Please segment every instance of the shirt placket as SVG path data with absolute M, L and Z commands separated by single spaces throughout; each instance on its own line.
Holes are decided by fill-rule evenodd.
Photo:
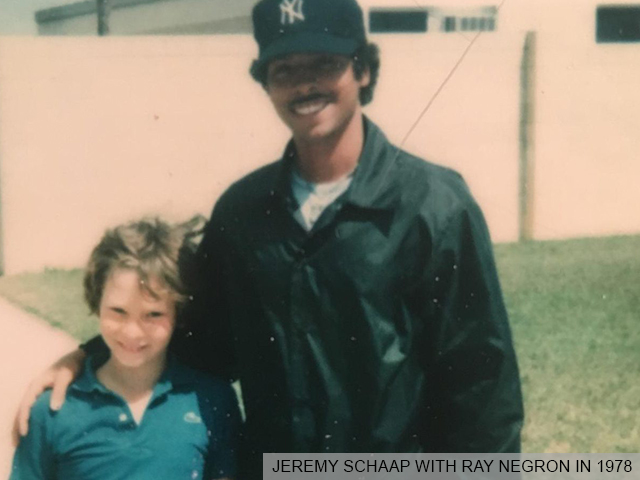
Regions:
M 292 429 L 294 450 L 305 450 L 305 447 L 314 436 L 316 428 L 313 414 L 309 389 L 308 361 L 306 352 L 307 338 L 309 331 L 308 305 L 306 301 L 310 268 L 308 254 L 304 244 L 297 250 L 292 272 L 291 285 L 291 299 L 290 310 L 292 330 L 292 336 L 290 342 L 290 384 L 292 399 Z
M 316 224 L 297 248 L 292 270 L 290 304 L 292 335 L 290 342 L 290 386 L 293 404 L 292 413 L 292 434 L 294 451 L 313 451 L 317 446 L 318 428 L 310 386 L 311 377 L 310 364 L 309 337 L 314 331 L 314 316 L 318 313 L 310 311 L 318 302 L 311 284 L 313 280 L 314 262 L 319 261 L 320 251 L 332 237 L 328 233 L 333 227 L 337 214 L 340 209 L 340 204 L 334 203 L 323 212 Z
M 118 433 L 118 442 L 121 448 L 132 448 L 135 444 L 136 446 L 139 430 L 138 426 L 135 421 L 128 405 L 121 397 L 115 394 L 109 394 L 113 403 L 113 414 L 115 417 L 114 421 L 116 429 Z

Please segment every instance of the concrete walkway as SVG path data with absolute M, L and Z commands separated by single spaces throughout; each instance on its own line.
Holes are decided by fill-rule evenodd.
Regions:
M 52 327 L 42 320 L 19 309 L 0 297 L 0 383 L 2 390 L 0 397 L 0 479 L 8 479 L 13 452 L 10 434 L 17 406 L 29 382 L 57 358 L 77 347 L 78 341 L 67 334 Z

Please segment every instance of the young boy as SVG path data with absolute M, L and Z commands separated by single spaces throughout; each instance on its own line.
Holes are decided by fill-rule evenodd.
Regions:
M 171 226 L 159 220 L 144 220 L 108 230 L 91 255 L 84 278 L 85 298 L 92 313 L 99 315 L 101 333 L 111 355 L 93 355 L 88 357 L 82 374 L 72 385 L 63 408 L 53 414 L 49 408 L 49 392 L 42 395 L 35 404 L 28 435 L 20 444 L 15 454 L 11 480 L 208 479 L 234 477 L 236 440 L 239 415 L 236 396 L 229 383 L 190 369 L 166 354 L 174 329 L 180 328 L 180 311 L 189 297 L 187 273 L 192 232 L 186 225 Z

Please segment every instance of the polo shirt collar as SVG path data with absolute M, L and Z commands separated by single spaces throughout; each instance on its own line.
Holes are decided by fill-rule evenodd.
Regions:
M 179 363 L 174 355 L 169 355 L 167 359 L 167 365 L 165 369 L 153 390 L 153 398 L 166 394 L 177 387 L 194 383 L 198 381 L 196 373 L 192 370 Z M 97 379 L 96 373 L 97 369 L 105 363 L 109 358 L 108 353 L 105 355 L 91 355 L 86 359 L 82 373 L 78 378 L 70 387 L 75 390 L 87 393 L 98 392 L 106 394 L 114 394 Z
M 110 393 L 109 390 L 100 383 L 96 376 L 96 370 L 106 362 L 109 358 L 108 354 L 97 354 L 88 356 L 84 363 L 84 366 L 81 374 L 70 387 L 71 389 L 87 393 L 95 392 Z
M 398 192 L 390 186 L 391 174 L 396 164 L 400 150 L 389 143 L 382 131 L 370 120 L 365 116 L 363 116 L 365 139 L 362 152 L 355 170 L 351 184 L 345 195 L 345 203 L 349 203 L 365 209 L 380 209 L 385 210 L 392 209 L 396 203 Z M 277 195 L 289 204 L 294 204 L 291 187 L 291 176 L 296 156 L 295 144 L 290 140 L 281 159 L 273 190 Z

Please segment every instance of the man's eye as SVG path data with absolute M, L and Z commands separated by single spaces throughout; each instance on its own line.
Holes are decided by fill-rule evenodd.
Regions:
M 112 307 L 111 310 L 113 312 L 120 316 L 122 316 L 126 315 L 126 311 L 124 309 L 117 307 Z
M 281 66 L 274 69 L 271 74 L 272 77 L 280 79 L 281 78 L 286 78 L 290 76 L 291 74 L 291 68 L 287 66 Z
M 156 311 L 152 312 L 149 312 L 147 315 L 148 318 L 158 318 L 164 316 L 164 312 Z
M 335 71 L 338 69 L 338 63 L 337 61 L 329 60 L 325 60 L 319 64 L 319 69 L 321 70 L 330 72 Z
M 346 60 L 339 58 L 332 59 L 324 59 L 318 63 L 317 68 L 322 71 L 331 73 L 341 71 L 346 65 Z

